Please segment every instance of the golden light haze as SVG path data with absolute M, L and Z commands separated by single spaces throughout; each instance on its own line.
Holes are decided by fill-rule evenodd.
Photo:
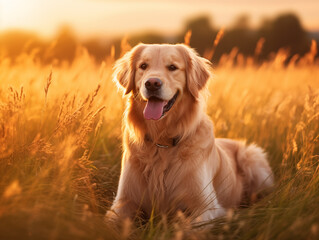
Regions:
M 231 25 L 238 16 L 246 14 L 250 17 L 252 27 L 257 26 L 265 17 L 271 17 L 284 12 L 294 12 L 300 17 L 304 27 L 308 30 L 314 31 L 319 29 L 319 0 L 284 0 L 280 1 L 274 0 L 243 0 L 239 1 L 233 0 L 214 1 L 204 0 L 140 0 L 136 1 L 122 0 L 57 0 L 53 1 L 49 0 L 2 0 L 0 4 L 0 31 L 11 29 L 23 29 L 37 32 L 44 36 L 52 36 L 62 24 L 71 26 L 80 37 L 119 35 L 150 30 L 162 32 L 168 34 L 178 31 L 182 27 L 185 20 L 196 15 L 206 14 L 211 16 L 214 25 L 219 27 Z

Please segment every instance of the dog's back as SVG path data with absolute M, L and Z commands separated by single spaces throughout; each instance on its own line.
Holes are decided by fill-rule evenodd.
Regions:
M 221 164 L 219 173 L 214 180 L 214 186 L 221 203 L 224 207 L 235 207 L 244 202 L 249 201 L 253 201 L 256 196 L 266 190 L 270 189 L 273 185 L 274 180 L 273 177 L 272 172 L 267 160 L 267 156 L 263 150 L 255 144 L 247 145 L 243 142 L 229 139 L 217 138 L 215 140 L 216 147 L 219 154 Z

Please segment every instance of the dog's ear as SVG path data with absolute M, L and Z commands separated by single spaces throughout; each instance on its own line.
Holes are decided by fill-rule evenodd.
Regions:
M 120 87 L 124 88 L 125 94 L 127 94 L 131 92 L 131 91 L 135 89 L 135 82 L 136 62 L 138 58 L 138 57 L 146 45 L 140 44 L 133 48 L 123 56 L 115 62 L 115 64 L 113 68 L 113 80 L 118 83 Z
M 186 81 L 187 87 L 190 92 L 195 99 L 197 99 L 199 94 L 199 91 L 203 88 L 210 77 L 211 75 L 211 65 L 210 61 L 206 59 L 199 56 L 196 51 L 187 46 L 183 44 L 178 45 L 178 46 L 183 55 L 186 65 Z

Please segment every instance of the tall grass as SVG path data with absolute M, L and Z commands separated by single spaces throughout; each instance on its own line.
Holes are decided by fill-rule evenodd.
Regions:
M 40 64 L 33 55 L 21 55 L 15 62 L 4 57 L 0 58 L 0 239 L 184 239 L 314 239 L 319 237 L 319 66 L 315 59 L 317 48 L 314 41 L 308 55 L 300 59 L 297 55 L 288 61 L 286 51 L 279 51 L 271 61 L 256 65 L 262 46 L 262 40 L 256 48 L 254 57 L 246 58 L 235 49 L 229 54 L 222 57 L 220 65 L 214 69 L 214 78 L 210 83 L 207 111 L 215 123 L 215 136 L 242 139 L 257 143 L 267 150 L 270 163 L 275 173 L 276 185 L 272 193 L 249 208 L 230 210 L 225 218 L 217 219 L 205 228 L 193 226 L 181 214 L 173 224 L 164 218 L 151 218 L 146 224 L 124 222 L 119 232 L 104 223 L 103 218 L 113 199 L 116 191 L 120 168 L 121 148 L 121 123 L 124 101 L 111 80 L 111 67 L 114 60 L 114 53 L 106 57 L 102 64 L 98 64 L 87 53 L 85 49 L 79 49 L 77 58 L 72 64 L 57 62 L 49 66 Z M 212 58 L 216 46 L 206 53 Z

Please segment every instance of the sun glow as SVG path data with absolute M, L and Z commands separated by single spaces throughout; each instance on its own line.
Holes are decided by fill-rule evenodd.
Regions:
M 53 35 L 61 25 L 70 25 L 80 36 L 95 35 L 115 35 L 147 30 L 156 30 L 167 33 L 179 31 L 185 20 L 196 15 L 205 14 L 211 16 L 214 24 L 218 27 L 230 25 L 239 15 L 246 14 L 250 17 L 251 22 L 253 26 L 257 26 L 264 17 L 271 17 L 286 11 L 293 12 L 300 16 L 305 28 L 312 30 L 319 30 L 319 21 L 317 14 L 319 7 L 319 1 L 307 0 L 302 1 L 294 0 L 288 1 L 262 0 L 258 1 L 244 0 L 239 2 L 234 0 L 226 0 L 222 2 L 202 0 L 198 1 L 194 1 L 190 0 L 186 1 L 176 0 L 169 1 L 163 0 L 157 0 L 149 1 L 145 0 L 133 1 L 123 0 L 119 1 L 113 0 L 57 0 L 53 1 L 47 0 L 2 0 L 0 4 L 0 31 L 15 28 L 35 31 L 44 35 Z
M 50 12 L 49 7 L 43 8 L 43 1 L 37 0 L 30 0 L 26 1 L 20 0 L 2 0 L 1 5 L 1 17 L 0 28 L 1 30 L 10 29 L 17 29 L 34 30 L 46 33 L 46 27 L 47 29 L 52 21 L 50 16 L 43 17 Z

